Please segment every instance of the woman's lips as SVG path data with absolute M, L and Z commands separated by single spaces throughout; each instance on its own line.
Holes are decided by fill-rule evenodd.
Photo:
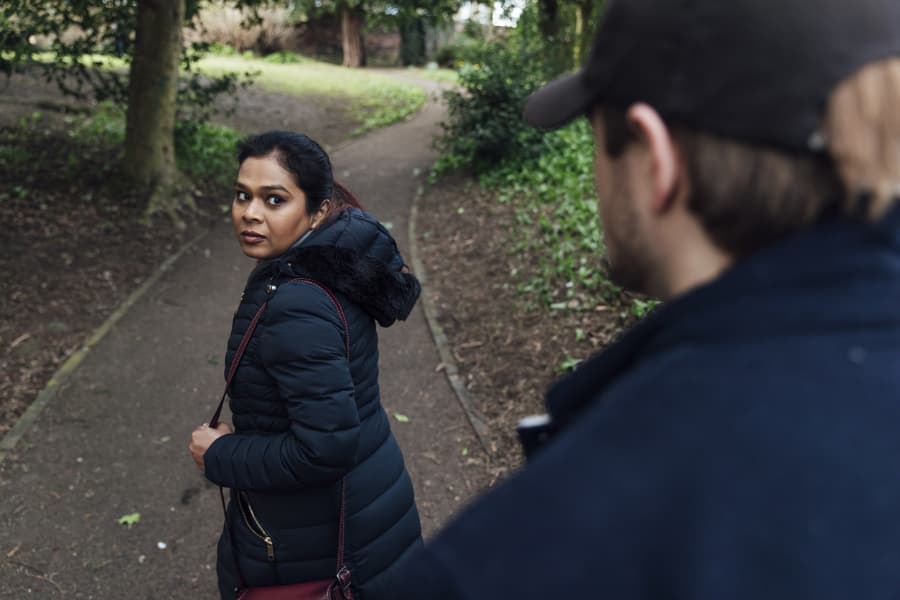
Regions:
M 245 243 L 253 245 L 261 243 L 265 241 L 265 237 L 261 235 L 254 232 L 245 231 L 240 234 L 241 238 Z

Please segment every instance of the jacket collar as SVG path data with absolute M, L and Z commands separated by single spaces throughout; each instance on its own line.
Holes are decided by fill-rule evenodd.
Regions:
M 299 241 L 281 256 L 258 264 L 250 276 L 249 281 L 256 281 L 260 279 L 306 277 L 316 280 L 358 305 L 381 325 L 385 327 L 408 317 L 420 294 L 420 285 L 416 277 L 407 271 L 394 239 L 386 229 L 371 216 L 359 209 L 348 209 L 339 214 L 335 221 Z
M 584 363 L 572 374 L 553 385 L 547 393 L 546 404 L 557 431 L 597 398 L 614 381 L 648 358 L 685 342 L 736 341 L 757 337 L 782 335 L 811 330 L 857 329 L 861 327 L 894 327 L 900 330 L 900 313 L 896 308 L 896 298 L 900 297 L 900 209 L 899 205 L 878 223 L 870 224 L 840 219 L 817 226 L 765 249 L 736 265 L 714 281 L 691 291 L 659 308 L 629 330 L 617 341 Z M 873 294 L 867 289 L 856 295 L 847 288 L 860 283 L 878 286 L 882 293 Z

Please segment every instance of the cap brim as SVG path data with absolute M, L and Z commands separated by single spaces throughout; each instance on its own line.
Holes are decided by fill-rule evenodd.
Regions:
M 540 129 L 549 130 L 560 128 L 579 116 L 584 115 L 593 103 L 595 94 L 586 86 L 581 71 L 574 74 L 557 79 L 532 94 L 526 101 L 523 113 L 525 121 L 531 125 Z

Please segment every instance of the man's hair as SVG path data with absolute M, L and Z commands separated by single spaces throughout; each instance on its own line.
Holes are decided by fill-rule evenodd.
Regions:
M 831 95 L 822 128 L 837 170 L 847 190 L 844 211 L 872 220 L 880 218 L 896 204 L 900 195 L 900 57 L 869 64 L 838 86 Z
M 829 152 L 816 155 L 801 155 L 708 134 L 675 124 L 671 126 L 672 135 L 683 156 L 689 179 L 688 209 L 696 215 L 715 244 L 736 258 L 746 256 L 775 241 L 832 215 L 840 214 L 873 220 L 883 215 L 900 195 L 900 60 L 892 58 L 869 65 L 841 83 L 831 95 L 822 126 Z M 634 137 L 627 124 L 624 110 L 602 106 L 606 151 L 612 157 L 620 156 Z

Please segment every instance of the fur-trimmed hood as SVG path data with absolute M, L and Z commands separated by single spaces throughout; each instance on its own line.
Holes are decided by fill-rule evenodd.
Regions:
M 383 327 L 388 327 L 398 320 L 405 320 L 411 312 L 421 292 L 420 282 L 407 269 L 394 239 L 384 226 L 369 214 L 357 209 L 346 209 L 328 226 L 317 231 L 281 256 L 258 269 L 251 277 L 280 273 L 290 277 L 311 277 L 360 306 Z

